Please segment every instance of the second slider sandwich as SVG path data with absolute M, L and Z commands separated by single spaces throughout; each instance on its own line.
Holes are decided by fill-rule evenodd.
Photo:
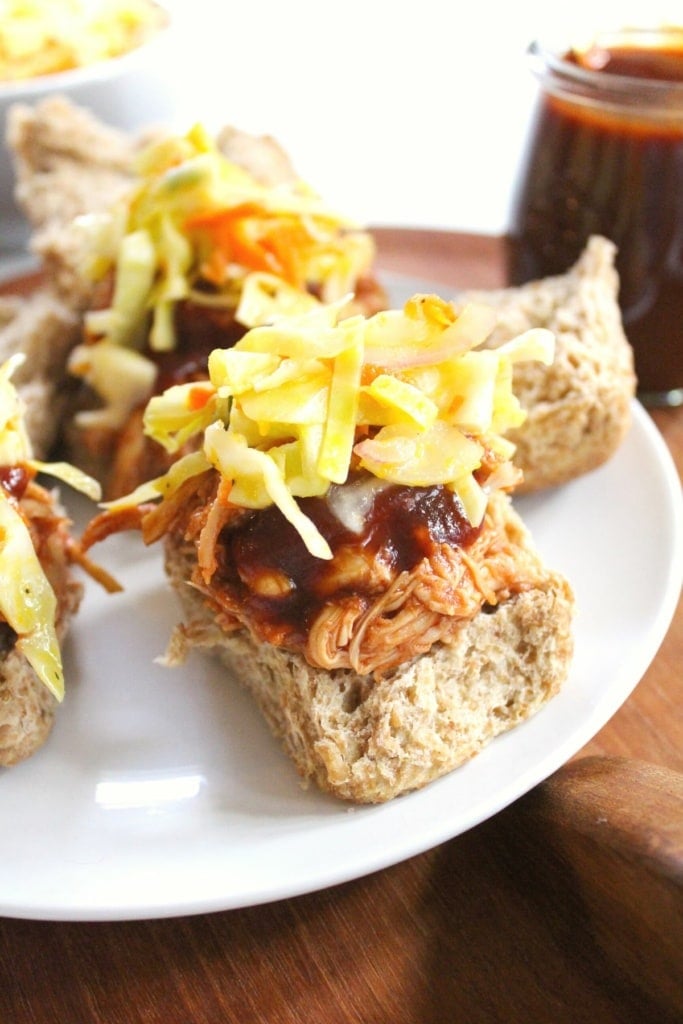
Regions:
M 122 528 L 140 527 L 147 543 L 164 539 L 167 573 L 183 604 L 184 620 L 172 637 L 167 660 L 178 663 L 195 645 L 213 650 L 252 694 L 301 775 L 338 797 L 358 802 L 381 802 L 436 779 L 478 752 L 492 737 L 529 717 L 557 692 L 567 675 L 572 653 L 573 593 L 563 577 L 545 566 L 508 497 L 521 476 L 511 461 L 514 447 L 503 435 L 525 416 L 511 388 L 513 364 L 524 359 L 552 360 L 553 336 L 545 330 L 530 331 L 491 351 L 481 347 L 495 325 L 495 313 L 475 304 L 459 307 L 432 295 L 415 295 L 402 309 L 348 316 L 343 302 L 318 306 L 251 329 L 230 349 L 214 349 L 209 358 L 209 380 L 174 386 L 149 402 L 144 418 L 146 432 L 171 453 L 186 452 L 166 473 L 110 505 L 89 527 L 83 540 L 87 546 Z

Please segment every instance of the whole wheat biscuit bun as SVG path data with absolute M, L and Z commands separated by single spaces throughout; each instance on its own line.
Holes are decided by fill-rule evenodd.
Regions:
M 514 390 L 528 416 L 522 425 L 508 435 L 517 447 L 514 460 L 525 475 L 518 492 L 530 492 L 561 484 L 589 472 L 606 462 L 619 447 L 631 422 L 631 405 L 636 385 L 632 350 L 625 334 L 618 302 L 619 278 L 614 264 L 616 249 L 613 243 L 600 236 L 592 236 L 577 263 L 565 274 L 502 290 L 473 292 L 468 296 L 495 308 L 500 319 L 487 345 L 493 348 L 531 328 L 542 327 L 551 330 L 556 340 L 554 361 L 548 368 L 539 362 L 521 362 L 514 366 Z
M 0 766 L 9 767 L 33 755 L 45 742 L 52 728 L 59 703 L 39 678 L 26 658 L 14 646 L 0 654 Z M 60 536 L 63 528 L 56 530 L 55 542 L 49 544 L 49 558 L 44 567 L 57 597 L 56 631 L 60 643 L 66 637 L 73 617 L 77 611 L 83 597 L 83 586 L 73 573 L 65 544 Z M 55 500 L 54 514 L 63 515 L 64 511 Z
M 47 459 L 58 437 L 61 421 L 69 400 L 69 389 L 65 384 L 67 359 L 71 350 L 81 337 L 80 323 L 76 315 L 55 296 L 42 287 L 28 297 L 0 296 L 0 363 L 4 363 L 9 357 L 18 352 L 23 353 L 26 361 L 15 370 L 13 380 L 24 406 L 24 423 L 30 439 L 33 453 L 38 458 Z
M 509 527 L 521 547 L 532 553 L 538 565 L 537 584 L 463 623 L 451 645 L 440 644 L 377 681 L 373 676 L 360 676 L 350 670 L 325 671 L 311 666 L 301 655 L 256 640 L 245 630 L 223 633 L 200 593 L 187 584 L 195 562 L 194 546 L 170 536 L 166 541 L 166 571 L 183 608 L 184 623 L 175 630 L 168 652 L 169 663 L 181 662 L 191 648 L 200 647 L 219 657 L 231 676 L 251 692 L 268 724 L 305 782 L 312 780 L 323 790 L 352 803 L 381 803 L 438 779 L 478 753 L 490 740 L 535 714 L 561 687 L 567 675 L 573 651 L 572 631 L 573 595 L 565 578 L 543 566 L 520 519 L 508 502 Z
M 58 703 L 56 699 L 38 678 L 30 664 L 20 653 L 13 649 L 8 655 L 0 660 L 0 767 L 10 767 L 34 754 L 45 742 L 52 728 Z

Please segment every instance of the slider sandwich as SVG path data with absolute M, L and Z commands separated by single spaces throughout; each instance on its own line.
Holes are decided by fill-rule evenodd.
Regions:
M 230 136 L 231 159 L 200 125 L 181 136 L 163 134 L 132 154 L 117 198 L 97 212 L 85 213 L 63 228 L 63 237 L 77 239 L 78 265 L 76 292 L 82 302 L 83 339 L 70 355 L 69 370 L 84 383 L 74 402 L 67 431 L 70 459 L 94 471 L 110 496 L 121 495 L 168 466 L 161 448 L 148 445 L 142 431 L 142 412 L 149 397 L 174 384 L 206 378 L 206 362 L 211 349 L 230 345 L 255 323 L 254 308 L 284 311 L 303 294 L 328 303 L 350 294 L 352 308 L 370 313 L 386 303 L 386 296 L 371 272 L 376 249 L 370 236 L 330 208 L 292 172 L 270 175 L 263 172 L 264 145 L 237 149 L 235 133 Z
M 146 543 L 162 542 L 167 573 L 184 613 L 171 639 L 166 660 L 179 664 L 195 646 L 215 654 L 251 693 L 302 778 L 347 801 L 376 804 L 428 784 L 476 754 L 496 735 L 524 721 L 558 692 L 568 673 L 572 652 L 573 595 L 565 578 L 544 565 L 509 498 L 520 479 L 506 433 L 525 418 L 511 385 L 514 365 L 530 360 L 552 362 L 554 337 L 546 330 L 531 330 L 489 351 L 484 346 L 497 317 L 480 304 L 458 306 L 431 295 L 416 295 L 402 309 L 349 315 L 347 302 L 292 305 L 287 316 L 255 310 L 258 323 L 231 346 L 210 352 L 207 380 L 174 385 L 150 400 L 143 415 L 144 432 L 174 460 L 167 471 L 107 506 L 89 525 L 81 542 L 85 548 L 121 529 L 140 529 Z
M 97 483 L 67 463 L 44 463 L 32 457 L 32 447 L 25 428 L 23 404 L 10 378 L 24 357 L 16 354 L 0 367 L 0 580 L 0 765 L 9 766 L 30 756 L 44 743 L 52 727 L 56 710 L 65 695 L 60 645 L 80 604 L 83 588 L 73 571 L 74 563 L 82 566 L 109 589 L 116 587 L 106 574 L 89 562 L 69 532 L 69 522 L 55 492 L 48 490 L 38 482 L 37 475 L 46 472 L 98 501 L 101 494 Z

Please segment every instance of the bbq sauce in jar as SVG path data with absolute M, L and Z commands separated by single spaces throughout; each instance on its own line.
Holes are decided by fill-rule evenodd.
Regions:
M 590 234 L 603 234 L 617 245 L 616 265 L 620 276 L 619 298 L 625 329 L 634 350 L 640 397 L 649 404 L 676 405 L 683 403 L 683 28 L 655 30 L 624 30 L 597 38 L 589 48 L 564 51 L 558 56 L 533 43 L 530 54 L 541 88 L 530 139 L 513 206 L 508 242 L 508 277 L 513 284 L 565 272 L 580 255 Z

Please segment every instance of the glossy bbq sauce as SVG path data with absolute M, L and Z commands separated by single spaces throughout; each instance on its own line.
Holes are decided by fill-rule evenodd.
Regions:
M 371 596 L 373 585 L 362 572 L 346 572 L 340 588 L 331 562 L 312 557 L 296 531 L 274 505 L 255 514 L 225 536 L 225 559 L 219 570 L 221 577 L 239 597 L 240 603 L 249 607 L 252 620 L 257 619 L 273 642 L 283 642 L 286 637 L 297 642 L 305 642 L 310 624 L 329 597 L 353 596 L 362 600 Z M 348 553 L 364 552 L 372 559 L 379 557 L 394 574 L 413 568 L 440 543 L 465 547 L 475 539 L 481 529 L 470 524 L 458 499 L 450 489 L 439 486 L 424 488 L 393 486 L 379 490 L 365 519 L 362 534 L 353 533 L 335 516 L 324 497 L 299 500 L 300 508 L 315 524 L 328 542 L 336 558 Z M 255 591 L 265 574 L 289 581 L 285 591 L 269 596 Z
M 172 386 L 197 379 L 206 379 L 209 354 L 215 349 L 232 347 L 244 334 L 246 329 L 234 319 L 233 311 L 208 307 L 185 300 L 177 304 L 175 312 L 175 327 L 178 345 L 173 350 L 161 352 L 146 349 L 145 354 L 157 364 L 156 394 Z
M 513 284 L 565 272 L 580 255 L 589 235 L 599 233 L 613 240 L 618 247 L 617 266 L 620 277 L 620 302 L 626 333 L 634 349 L 640 393 L 683 388 L 683 103 L 665 118 L 648 114 L 647 100 L 639 98 L 628 110 L 576 103 L 570 96 L 547 93 L 539 101 L 530 145 L 513 208 L 509 240 L 508 277 Z M 635 78 L 634 90 L 643 79 L 683 84 L 683 44 L 670 47 L 615 46 L 564 55 L 566 61 L 603 75 L 606 83 L 615 75 Z
M 6 493 L 18 501 L 23 497 L 30 479 L 29 471 L 25 467 L 12 465 L 13 466 L 0 466 L 0 485 Z

